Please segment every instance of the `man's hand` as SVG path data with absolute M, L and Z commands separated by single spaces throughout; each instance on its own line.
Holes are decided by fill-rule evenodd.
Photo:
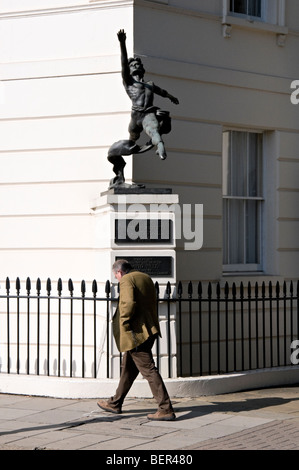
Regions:
M 175 97 L 171 95 L 168 96 L 168 97 L 172 103 L 176 104 L 177 105 L 179 104 L 179 100 Z
M 120 42 L 121 43 L 125 43 L 126 39 L 126 34 L 124 30 L 123 29 L 121 30 L 117 33 L 118 38 Z

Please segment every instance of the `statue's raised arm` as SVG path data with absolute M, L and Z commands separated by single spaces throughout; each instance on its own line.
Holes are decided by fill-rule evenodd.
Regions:
M 130 71 L 126 46 L 126 34 L 124 30 L 122 28 L 117 34 L 120 43 L 121 55 L 122 76 L 123 80 L 126 84 L 129 84 L 131 79 Z

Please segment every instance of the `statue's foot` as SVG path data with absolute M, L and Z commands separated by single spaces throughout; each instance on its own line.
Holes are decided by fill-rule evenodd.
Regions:
M 110 182 L 109 189 L 117 188 L 132 189 L 141 188 L 145 188 L 145 185 L 143 184 L 139 184 L 135 183 L 131 184 L 125 183 L 125 181 L 117 178 L 116 176 L 115 178 L 111 179 Z
M 156 154 L 160 157 L 161 160 L 165 160 L 167 157 L 166 151 L 163 143 L 161 142 L 159 142 L 157 146 Z

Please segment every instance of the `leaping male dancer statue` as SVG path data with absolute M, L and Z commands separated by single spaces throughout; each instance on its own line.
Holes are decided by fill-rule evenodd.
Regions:
M 122 72 L 123 85 L 132 102 L 131 120 L 129 126 L 129 140 L 121 140 L 115 143 L 109 148 L 108 155 L 108 159 L 113 165 L 113 170 L 116 175 L 110 182 L 110 188 L 120 186 L 125 187 L 131 187 L 125 183 L 124 172 L 125 161 L 122 156 L 136 154 L 145 152 L 155 146 L 157 155 L 163 160 L 167 157 L 163 141 L 161 135 L 169 133 L 171 129 L 171 119 L 168 112 L 162 111 L 157 107 L 153 106 L 154 94 L 170 99 L 175 104 L 179 104 L 178 99 L 168 93 L 167 91 L 160 88 L 151 81 L 145 82 L 144 77 L 145 71 L 140 58 L 128 58 L 126 47 L 126 34 L 123 29 L 118 32 L 118 38 L 120 43 Z M 150 138 L 150 141 L 142 147 L 136 143 L 143 129 Z

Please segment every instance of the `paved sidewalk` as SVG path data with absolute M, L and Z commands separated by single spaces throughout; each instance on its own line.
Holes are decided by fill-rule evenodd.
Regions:
M 147 420 L 147 414 L 157 409 L 153 399 L 126 399 L 122 415 L 115 415 L 105 412 L 98 408 L 94 399 L 60 399 L 0 394 L 0 450 L 96 450 L 115 451 L 120 450 L 141 451 L 180 451 L 184 453 L 197 450 L 292 450 L 299 450 L 299 385 L 295 386 L 260 390 L 205 397 L 174 399 L 173 402 L 177 418 L 174 422 L 153 422 Z

